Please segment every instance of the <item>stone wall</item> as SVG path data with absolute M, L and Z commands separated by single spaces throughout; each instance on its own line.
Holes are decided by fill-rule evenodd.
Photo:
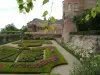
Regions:
M 94 36 L 90 35 L 92 36 L 84 35 L 69 35 L 68 42 L 63 44 L 65 45 L 64 46 L 71 50 L 75 52 L 75 55 L 77 55 L 77 54 L 83 57 L 86 57 L 84 56 L 88 57 L 89 55 L 94 53 L 95 52 L 100 53 L 100 36 Z M 57 38 L 56 40 L 60 43 L 62 43 L 62 42 L 61 38 Z
M 87 57 L 89 53 L 90 54 L 96 51 L 96 52 L 100 52 L 100 36 L 94 36 L 90 35 L 92 36 L 84 35 L 70 35 L 69 38 L 69 40 L 67 44 L 65 45 L 68 46 L 72 47 L 73 51 L 74 49 L 76 53 L 84 53 L 87 54 Z M 81 55 L 83 54 L 79 54 Z

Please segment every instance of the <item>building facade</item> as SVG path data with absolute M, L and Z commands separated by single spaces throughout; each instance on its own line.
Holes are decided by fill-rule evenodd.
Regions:
M 45 34 L 44 30 L 45 28 L 42 27 L 42 23 L 39 22 L 36 22 L 36 21 L 31 21 L 31 22 L 27 23 L 27 30 L 28 30 L 28 32 L 35 33 L 35 34 Z M 53 24 L 55 26 L 55 29 L 54 30 L 51 30 L 49 27 L 48 32 L 46 34 L 61 34 L 62 33 L 62 24 Z M 51 25 L 52 25 L 52 24 Z
M 98 0 L 64 0 L 63 3 L 63 14 L 64 24 L 63 28 L 62 37 L 64 39 L 65 43 L 68 42 L 68 36 L 69 32 L 76 32 L 77 30 L 76 25 L 72 22 L 72 18 L 77 15 L 83 12 L 85 9 L 95 7 L 97 3 Z

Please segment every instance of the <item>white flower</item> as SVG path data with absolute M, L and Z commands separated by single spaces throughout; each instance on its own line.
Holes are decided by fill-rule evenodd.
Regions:
M 89 53 L 93 53 L 93 50 L 90 50 Z
M 81 59 L 80 57 L 80 61 L 83 61 L 82 57 Z

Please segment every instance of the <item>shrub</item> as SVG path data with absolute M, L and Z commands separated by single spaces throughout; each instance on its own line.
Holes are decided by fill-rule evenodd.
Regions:
M 78 31 L 82 31 L 95 30 L 100 30 L 100 13 L 99 11 L 94 19 L 91 15 L 90 18 L 87 22 L 85 19 L 85 17 L 87 14 L 91 14 L 91 9 L 86 9 L 84 12 L 78 15 L 73 17 L 73 22 L 76 24 Z
M 100 75 L 100 55 L 98 55 L 96 54 L 95 56 L 93 55 L 88 58 L 84 58 L 82 61 L 82 65 L 74 64 L 73 70 L 70 72 L 70 75 Z
M 42 46 L 42 44 L 36 43 L 31 44 L 33 43 L 26 43 L 24 44 L 18 44 L 19 47 L 33 47 Z

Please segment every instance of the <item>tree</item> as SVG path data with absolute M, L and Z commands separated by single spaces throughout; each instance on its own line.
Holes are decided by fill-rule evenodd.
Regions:
M 13 23 L 11 24 L 9 24 L 5 26 L 6 27 L 2 29 L 1 32 L 6 31 L 18 31 L 18 30 Z
M 27 27 L 26 26 L 22 26 L 21 30 L 23 31 L 21 32 L 27 32 Z
M 97 4 L 95 8 L 94 6 L 91 10 L 91 13 L 86 15 L 84 18 L 84 20 L 88 21 L 91 17 L 95 18 L 99 11 L 100 14 L 100 2 L 99 0 Z
M 73 17 L 73 22 L 76 24 L 78 31 L 82 31 L 95 30 L 100 30 L 100 21 L 99 23 L 100 17 L 100 12 L 98 12 L 94 18 L 92 17 L 88 19 L 90 20 L 83 20 L 84 16 L 88 15 L 86 14 L 91 14 L 91 9 L 88 9 L 86 10 L 82 13 L 78 15 Z

